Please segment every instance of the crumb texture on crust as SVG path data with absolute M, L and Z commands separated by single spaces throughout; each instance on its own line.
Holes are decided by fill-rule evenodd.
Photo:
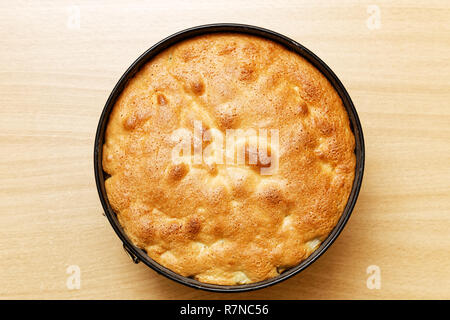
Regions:
M 342 214 L 352 187 L 355 165 L 354 138 L 346 111 L 336 91 L 323 75 L 302 57 L 269 40 L 241 34 L 213 34 L 190 39 L 169 48 L 147 63 L 127 85 L 113 108 L 107 128 L 103 150 L 103 168 L 110 176 L 105 183 L 109 201 L 125 231 L 136 246 L 143 248 L 152 259 L 178 273 L 208 283 L 230 285 L 256 282 L 273 277 L 306 259 L 329 234 Z M 188 161 L 174 164 L 171 157 L 175 142 L 171 134 L 181 127 L 193 133 L 195 120 L 201 121 L 205 129 L 215 129 L 215 133 L 224 135 L 227 129 L 279 129 L 279 167 L 274 175 L 261 175 L 257 165 L 195 164 Z

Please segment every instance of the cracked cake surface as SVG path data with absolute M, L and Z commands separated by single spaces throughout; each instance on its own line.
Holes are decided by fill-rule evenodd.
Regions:
M 354 138 L 346 111 L 338 94 L 326 78 L 306 60 L 276 43 L 259 37 L 231 33 L 205 35 L 183 41 L 167 49 L 148 62 L 128 83 L 116 102 L 108 122 L 103 149 L 103 169 L 109 176 L 105 182 L 108 199 L 127 235 L 136 246 L 143 248 L 152 259 L 177 273 L 208 283 L 232 285 L 256 282 L 276 276 L 307 258 L 326 238 L 341 217 L 352 187 L 355 168 Z M 271 174 L 261 174 L 262 163 L 251 164 L 247 161 L 243 164 L 209 162 L 195 163 L 187 156 L 177 163 L 173 161 L 172 152 L 177 142 L 172 135 L 179 128 L 194 134 L 196 121 L 202 124 L 204 136 L 208 130 L 223 138 L 229 129 L 278 129 L 279 146 L 271 152 L 278 157 L 278 168 Z M 203 147 L 216 143 L 213 135 Z M 269 149 L 272 141 L 267 138 Z

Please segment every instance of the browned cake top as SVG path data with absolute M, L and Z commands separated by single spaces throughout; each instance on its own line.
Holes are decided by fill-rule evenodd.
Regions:
M 203 282 L 229 285 L 255 282 L 273 277 L 307 258 L 329 234 L 342 214 L 352 187 L 355 166 L 354 141 L 347 114 L 336 91 L 323 75 L 300 56 L 271 41 L 252 36 L 236 34 L 213 34 L 190 39 L 168 49 L 146 64 L 124 89 L 111 114 L 107 128 L 103 156 L 103 169 L 111 176 L 105 181 L 108 198 L 126 232 L 135 245 L 145 249 L 151 258 L 181 275 L 193 277 Z M 226 138 L 231 129 L 244 129 L 251 137 L 238 137 L 235 144 L 236 156 L 244 149 L 245 163 L 220 161 L 219 147 L 226 149 Z M 267 155 L 251 163 L 250 158 L 256 149 L 258 156 L 262 141 L 268 145 Z M 191 155 L 176 151 L 178 161 L 174 161 L 174 150 L 187 141 L 193 142 L 185 150 L 194 151 Z M 194 152 L 203 151 L 201 162 L 195 161 Z M 267 140 L 263 135 L 262 129 L 267 129 Z M 252 140 L 255 131 L 260 140 Z

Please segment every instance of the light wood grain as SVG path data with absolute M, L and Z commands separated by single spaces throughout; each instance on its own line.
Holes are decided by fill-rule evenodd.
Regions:
M 448 1 L 234 1 L 73 1 L 0 2 L 0 9 L 0 205 L 0 298 L 82 298 L 209 299 L 226 298 L 291 299 L 450 298 L 450 23 L 450 5 Z M 254 292 L 230 295 L 209 293 L 184 287 L 156 274 L 142 264 L 134 265 L 122 250 L 120 242 L 103 216 L 94 181 L 92 156 L 94 135 L 98 119 L 108 95 L 123 72 L 140 54 L 157 41 L 175 32 L 191 26 L 214 22 L 236 22 L 258 25 L 286 34 L 306 46 L 326 61 L 347 87 L 360 115 L 366 139 L 366 170 L 360 197 L 350 221 L 337 241 L 316 263 L 299 275 L 281 284 Z M 66 267 L 77 264 L 81 270 L 81 289 L 68 291 Z M 371 264 L 381 268 L 381 289 L 368 290 L 366 269 Z M 367 6 L 377 4 L 381 13 L 381 29 L 370 30 L 367 26 Z M 80 9 L 80 29 L 68 28 L 72 4 Z

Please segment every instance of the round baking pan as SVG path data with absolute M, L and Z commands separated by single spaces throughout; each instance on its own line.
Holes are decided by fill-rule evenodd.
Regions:
M 303 46 L 285 36 L 269 30 L 249 25 L 220 23 L 200 26 L 187 29 L 172 35 L 154 45 L 140 56 L 128 69 L 122 76 L 110 94 L 99 120 L 95 139 L 94 154 L 94 166 L 97 189 L 105 214 L 113 228 L 123 243 L 125 249 L 135 263 L 142 262 L 159 273 L 173 280 L 188 286 L 209 291 L 224 292 L 238 292 L 259 289 L 273 285 L 289 278 L 305 269 L 320 257 L 334 241 L 343 229 L 351 214 L 358 196 L 362 181 L 364 166 L 364 142 L 362 128 L 355 108 L 346 90 L 338 78 L 326 64 L 314 54 Z M 125 233 L 109 203 L 105 188 L 105 179 L 109 176 L 102 170 L 102 155 L 105 132 L 109 117 L 117 99 L 129 80 L 148 62 L 158 54 L 173 45 L 186 39 L 201 35 L 220 32 L 239 33 L 257 36 L 271 40 L 280 44 L 303 57 L 319 70 L 330 82 L 338 93 L 348 113 L 351 127 L 355 137 L 355 149 L 356 159 L 355 176 L 351 192 L 345 209 L 337 224 L 323 243 L 306 259 L 294 267 L 273 278 L 264 281 L 248 284 L 227 286 L 203 283 L 191 278 L 182 276 L 157 263 L 148 256 L 145 251 L 133 245 Z

